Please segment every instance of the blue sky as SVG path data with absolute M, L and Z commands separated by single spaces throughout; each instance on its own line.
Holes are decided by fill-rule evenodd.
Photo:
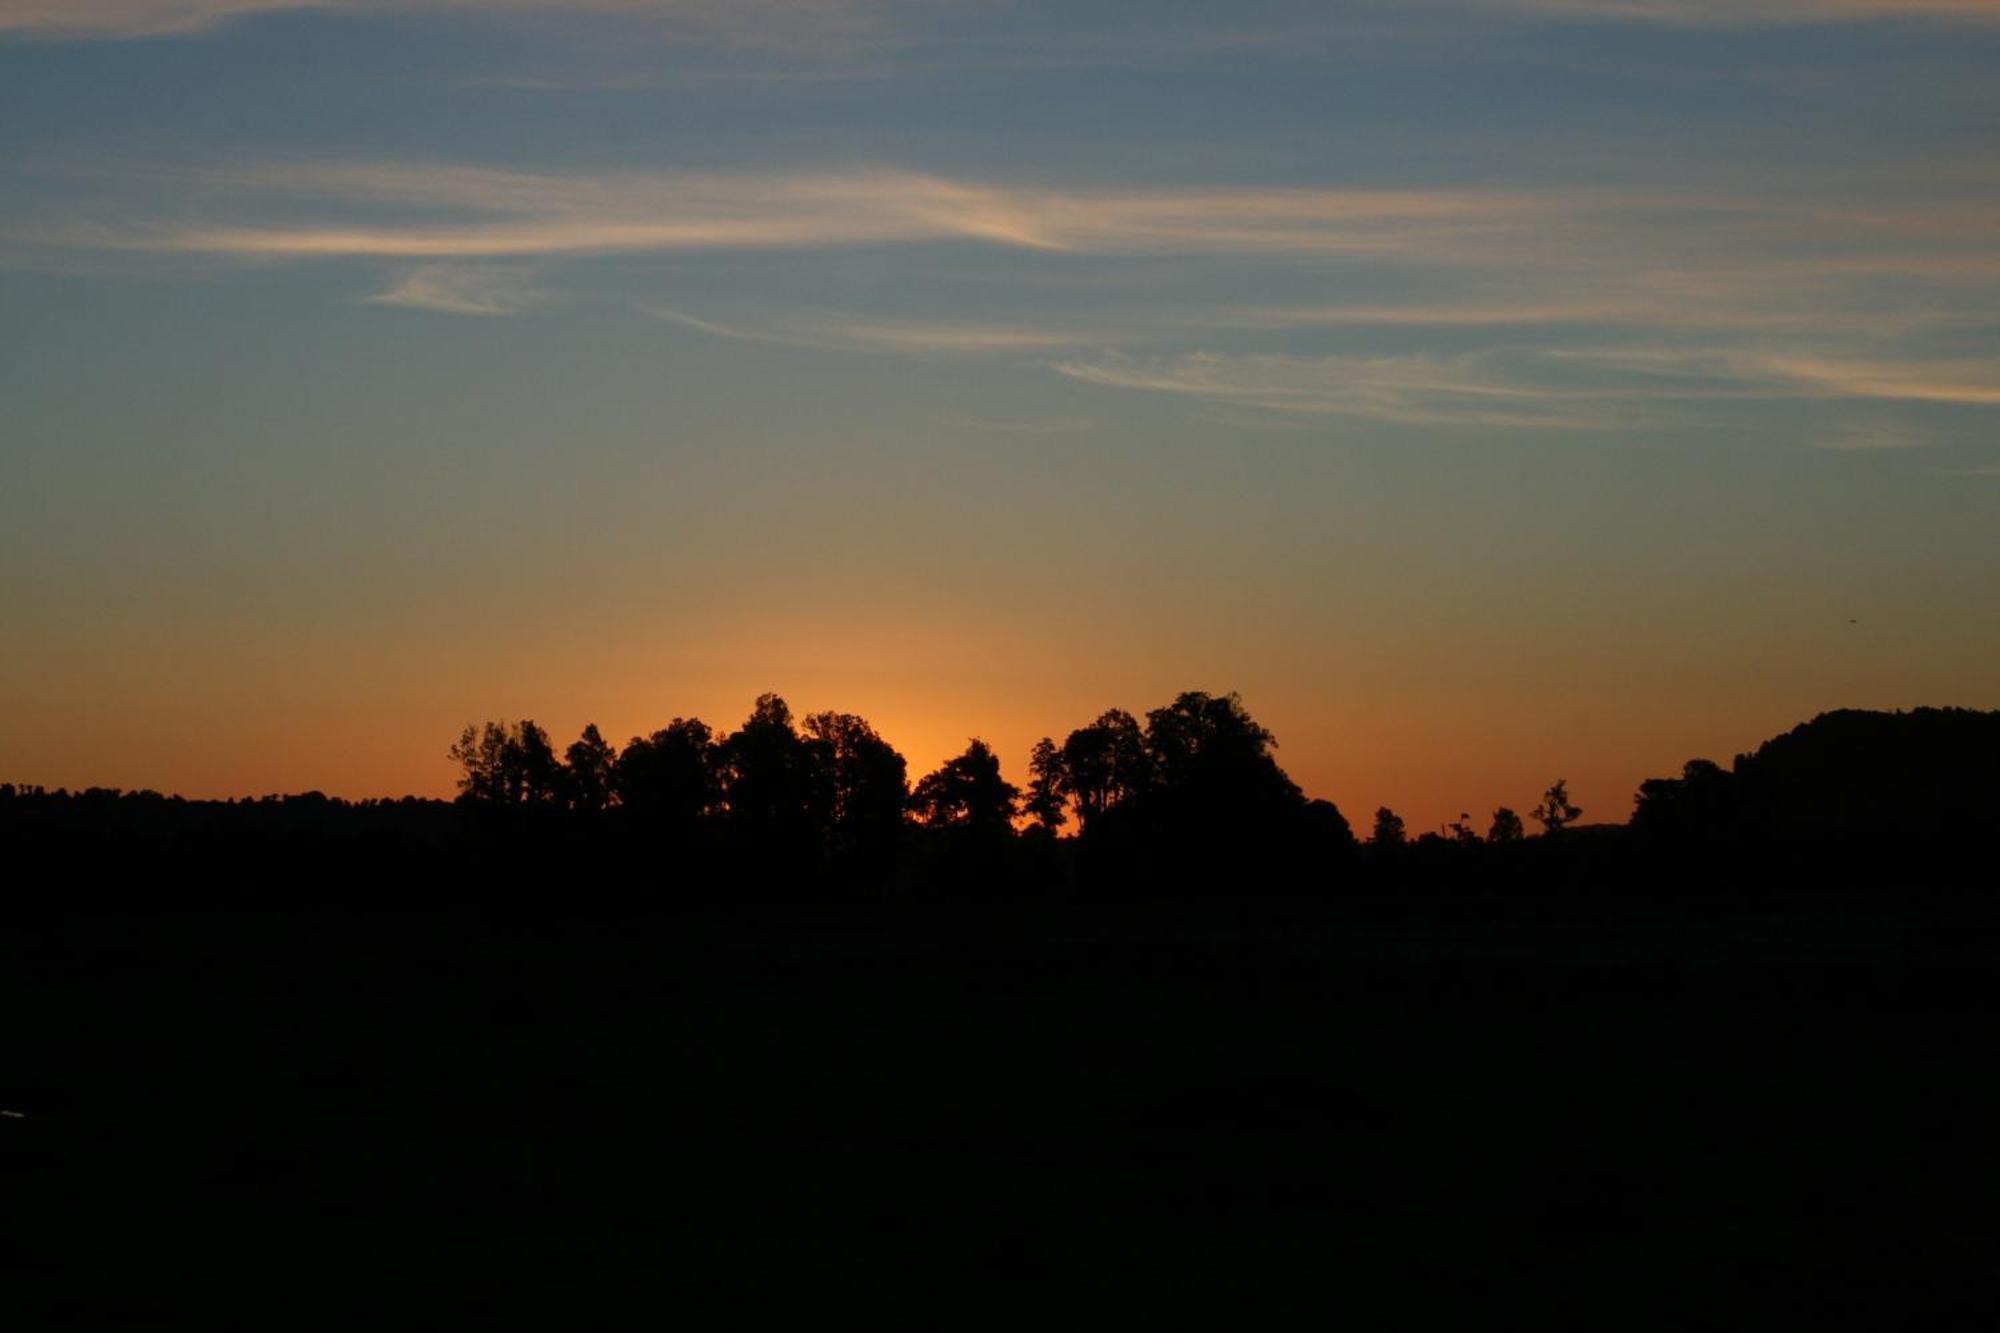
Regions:
M 1722 758 L 1827 706 L 2000 705 L 2000 79 L 2000 5 L 1982 0 L 1439 0 L 1400 4 L 679 3 L 263 3 L 258 0 L 0 0 L 0 607 L 20 647 L 0 663 L 0 764 L 17 780 L 231 791 L 313 786 L 358 793 L 449 788 L 442 748 L 467 719 L 506 715 L 623 735 L 691 710 L 727 726 L 762 688 L 870 715 L 923 769 L 982 731 L 1017 769 L 1034 737 L 1188 688 L 1241 689 L 1306 787 L 1363 811 L 1387 800 L 1421 827 L 1469 808 L 1526 804 L 1562 773 L 1594 814 L 1622 815 L 1634 782 L 1700 752 Z

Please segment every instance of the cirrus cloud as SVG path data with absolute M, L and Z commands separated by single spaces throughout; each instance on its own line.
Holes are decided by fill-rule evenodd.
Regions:
M 681 37 L 737 46 L 816 45 L 883 39 L 891 30 L 887 17 L 891 0 L 0 0 L 0 30 L 57 38 L 148 38 L 196 33 L 234 19 L 301 11 L 357 15 L 444 11 L 482 17 L 510 14 L 590 14 L 650 21 Z

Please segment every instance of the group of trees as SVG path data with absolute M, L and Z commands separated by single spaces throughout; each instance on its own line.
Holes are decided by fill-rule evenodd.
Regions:
M 483 809 L 565 810 L 591 816 L 613 811 L 670 836 L 724 827 L 743 838 L 772 848 L 814 844 L 833 854 L 856 855 L 887 847 L 902 829 L 907 813 L 919 807 L 907 781 L 906 760 L 863 719 L 851 714 L 822 711 L 796 723 L 784 699 L 766 693 L 740 728 L 719 737 L 699 718 L 675 718 L 665 727 L 614 748 L 592 724 L 558 757 L 546 731 L 531 720 L 468 726 L 448 753 L 460 767 L 460 803 Z M 950 800 L 932 793 L 929 808 L 935 821 L 950 822 Z M 1007 788 L 999 819 L 1011 819 L 1013 789 Z
M 1415 841 L 1419 844 L 1441 844 L 1460 847 L 1518 844 L 1528 836 L 1521 816 L 1509 806 L 1499 806 L 1493 812 L 1484 837 L 1476 830 L 1469 812 L 1464 812 L 1438 832 L 1421 834 Z M 1579 819 L 1583 811 L 1568 798 L 1566 779 L 1558 779 L 1544 794 L 1543 801 L 1530 812 L 1546 836 L 1558 835 Z M 1403 819 L 1387 806 L 1377 808 L 1368 841 L 1369 847 L 1386 851 L 1411 844 Z
M 1033 747 L 1022 786 L 1009 780 L 992 748 L 980 740 L 913 782 L 905 758 L 862 717 L 830 711 L 796 718 L 782 699 L 766 694 L 733 732 L 687 717 L 616 747 L 593 725 L 562 749 L 533 721 L 467 727 L 449 751 L 461 770 L 457 803 L 416 799 L 351 802 L 314 793 L 249 801 L 207 801 L 95 788 L 77 793 L 0 783 L 0 852 L 131 857 L 141 881 L 163 864 L 331 865 L 342 856 L 385 867 L 485 865 L 503 880 L 531 862 L 574 868 L 593 858 L 601 879 L 627 887 L 660 882 L 810 893 L 828 881 L 852 891 L 1080 892 L 1086 894 L 1315 893 L 1334 886 L 1426 887 L 1736 881 L 1954 879 L 1960 866 L 1990 855 L 1991 811 L 2000 800 L 2000 712 L 1827 713 L 1722 766 L 1702 759 L 1641 785 L 1631 823 L 1576 827 L 1583 812 L 1558 780 L 1524 816 L 1503 805 L 1477 824 L 1470 814 L 1418 835 L 1385 806 L 1360 840 L 1333 803 L 1307 799 L 1276 762 L 1274 739 L 1233 696 L 1190 692 L 1140 716 L 1117 709 Z
M 467 727 L 449 753 L 460 766 L 460 803 L 481 810 L 546 810 L 612 818 L 685 839 L 720 838 L 767 853 L 779 848 L 837 863 L 878 863 L 894 856 L 915 830 L 958 850 L 990 857 L 1001 844 L 1069 841 L 1114 873 L 1318 866 L 1354 855 L 1362 844 L 1332 802 L 1308 799 L 1275 761 L 1276 741 L 1235 695 L 1190 691 L 1141 716 L 1114 707 L 1060 739 L 1045 736 L 1032 748 L 1025 790 L 1006 779 L 996 752 L 982 739 L 912 783 L 905 759 L 860 716 L 830 711 L 795 718 L 783 698 L 766 693 L 737 730 L 718 734 L 698 718 L 679 718 L 616 749 L 591 725 L 559 755 L 547 733 L 533 721 Z M 1520 843 L 1527 835 L 1521 816 L 1502 806 L 1482 837 L 1463 816 L 1443 832 L 1408 839 L 1400 818 L 1386 808 L 1376 812 L 1368 854 L 1393 859 L 1404 846 Z M 1558 834 L 1581 814 L 1558 780 L 1531 814 L 1546 834 Z
M 562 809 L 591 815 L 617 808 L 656 824 L 692 827 L 710 822 L 775 837 L 817 836 L 837 850 L 881 839 L 909 821 L 928 828 L 1007 834 L 1022 820 L 1052 836 L 1073 822 L 1087 836 L 1121 823 L 1192 820 L 1241 826 L 1299 812 L 1310 804 L 1272 758 L 1273 736 L 1250 717 L 1238 696 L 1188 692 L 1139 720 L 1115 708 L 1058 743 L 1046 737 L 1034 747 L 1027 793 L 1003 778 L 999 758 L 982 739 L 911 785 L 905 760 L 863 717 L 834 711 L 811 714 L 797 722 L 782 697 L 763 694 L 740 729 L 719 735 L 698 718 L 675 718 L 667 727 L 614 748 L 592 724 L 559 756 L 547 732 L 531 720 L 468 726 L 448 753 L 460 769 L 460 802 L 474 807 Z

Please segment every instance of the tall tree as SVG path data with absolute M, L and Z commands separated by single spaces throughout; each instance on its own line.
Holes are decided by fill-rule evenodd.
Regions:
M 767 840 L 767 846 L 797 849 L 816 839 L 817 831 L 824 827 L 828 797 L 813 751 L 795 728 L 789 707 L 781 697 L 768 692 L 757 699 L 750 716 L 737 731 L 723 738 L 717 745 L 718 770 L 729 821 L 740 833 Z
M 901 831 L 909 794 L 906 760 L 861 717 L 847 713 L 823 712 L 806 717 L 803 727 L 806 745 L 816 768 L 812 808 L 824 821 L 824 831 L 834 851 L 886 850 Z
M 1053 835 L 1067 820 L 1067 801 L 1065 795 L 1070 780 L 1062 752 L 1048 736 L 1037 742 L 1031 754 L 1030 763 L 1031 780 L 1023 806 L 1025 813 L 1036 820 L 1041 828 Z
M 507 723 L 490 721 L 481 726 L 467 725 L 459 738 L 448 751 L 448 757 L 462 769 L 457 782 L 461 801 L 476 804 L 499 804 L 504 800 L 506 771 L 510 729 Z
M 588 812 L 602 811 L 611 799 L 613 771 L 617 756 L 615 749 L 604 740 L 595 724 L 587 724 L 578 740 L 572 743 L 565 752 L 563 783 L 568 802 L 573 808 Z
M 561 768 L 545 731 L 529 719 L 517 723 L 489 722 L 478 728 L 468 725 L 447 754 L 462 770 L 458 783 L 462 800 L 481 805 L 541 805 L 555 802 L 560 796 Z
M 1020 792 L 1002 777 L 998 757 L 983 740 L 973 739 L 962 753 L 919 781 L 912 795 L 912 806 L 921 821 L 932 828 L 949 828 L 998 833 L 1009 832 Z

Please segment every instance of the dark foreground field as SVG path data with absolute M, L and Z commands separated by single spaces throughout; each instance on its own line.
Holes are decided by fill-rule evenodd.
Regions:
M 1961 900 L 1814 899 L 1672 907 L 1564 901 L 1165 909 L 633 913 L 119 914 L 13 923 L 6 936 L 1 1131 L 7 1327 L 589 1326 L 737 1322 L 771 1309 L 961 1323 L 1024 1307 L 1040 1326 L 1073 1326 L 1175 1306 L 1354 1315 L 1353 1327 L 1428 1319 L 1524 1328 L 1565 1312 L 1601 1327 L 1992 1327 L 2000 1227 L 1989 1146 L 1999 1124 L 2000 912 Z

